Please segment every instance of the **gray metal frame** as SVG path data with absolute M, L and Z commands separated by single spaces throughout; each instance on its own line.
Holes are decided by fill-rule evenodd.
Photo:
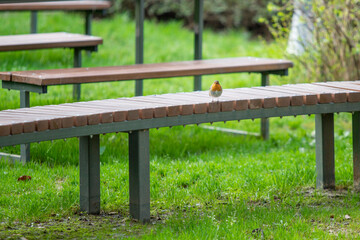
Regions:
M 144 0 L 136 0 L 135 12 L 136 24 L 136 41 L 135 45 L 136 49 L 135 50 L 136 64 L 142 64 L 144 61 Z M 135 80 L 135 96 L 142 96 L 143 94 L 143 80 L 139 79 L 140 80 Z
M 91 35 L 93 12 L 94 11 L 88 10 L 79 10 L 77 11 L 82 11 L 84 12 L 85 24 L 84 22 L 85 28 L 85 34 L 87 35 Z M 33 34 L 38 32 L 38 11 L 33 10 L 32 12 L 31 10 L 30 27 L 30 33 L 34 33 Z M 39 0 L 35 0 L 38 2 L 39 2 Z M 70 1 L 72 0 L 68 0 Z M 33 0 L 32 1 L 33 3 Z
M 355 112 L 353 116 L 354 160 L 354 186 L 358 187 L 360 174 L 359 163 L 360 141 L 360 102 L 354 103 L 323 104 L 266 109 L 259 109 L 239 111 L 198 114 L 183 116 L 128 121 L 53 130 L 0 137 L 0 147 L 27 143 L 74 137 L 79 137 L 80 141 L 80 210 L 93 214 L 100 214 L 100 173 L 99 134 L 115 132 L 129 132 L 129 163 L 130 213 L 132 217 L 143 222 L 148 222 L 150 218 L 150 173 L 149 132 L 149 128 L 169 127 L 179 125 L 196 124 L 223 121 L 300 115 L 316 114 L 316 154 L 317 188 L 335 188 L 334 143 L 334 123 L 333 112 Z
M 317 188 L 328 188 L 335 189 L 335 166 L 334 143 L 334 118 L 333 113 L 327 113 L 325 114 L 316 114 L 315 117 L 316 144 L 316 170 L 317 174 L 316 183 Z
M 202 58 L 202 49 L 203 29 L 203 0 L 195 0 L 194 13 L 194 60 L 201 60 Z M 194 76 L 194 91 L 201 91 L 202 89 L 202 84 L 201 82 L 202 78 L 199 74 L 198 76 Z
M 90 214 L 100 214 L 100 148 L 99 135 L 91 135 L 89 136 L 83 136 L 79 138 L 79 142 L 80 178 L 80 210 L 86 212 Z

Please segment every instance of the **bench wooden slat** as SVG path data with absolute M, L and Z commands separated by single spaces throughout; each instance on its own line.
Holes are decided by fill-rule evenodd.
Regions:
M 278 87 L 276 86 L 275 85 L 273 89 L 272 86 L 267 86 L 266 88 L 262 87 L 255 87 L 255 89 L 262 91 L 270 92 L 268 93 L 272 95 L 271 96 L 285 97 L 289 97 L 290 99 L 290 105 L 293 106 L 300 106 L 304 104 L 304 96 L 297 93 L 288 92 L 282 91 L 275 87 Z
M 244 57 L 242 58 L 231 58 L 173 62 L 135 65 L 121 66 L 84 68 L 58 69 L 12 72 L 10 81 L 45 86 L 51 85 L 70 84 L 127 80 L 175 77 L 214 74 L 230 73 L 239 72 L 258 72 L 285 70 L 293 66 L 292 61 L 273 59 L 269 59 Z M 0 73 L 0 77 L 3 81 L 9 78 L 8 73 Z
M 331 101 L 334 102 L 346 102 L 347 100 L 347 96 L 345 92 L 331 88 L 327 88 L 324 86 L 319 85 L 315 84 L 303 84 L 303 86 L 302 87 L 310 89 L 316 91 L 330 93 L 331 97 L 332 97 Z
M 0 51 L 5 51 L 28 50 L 40 49 L 53 48 L 63 48 L 70 47 L 68 48 L 81 47 L 93 47 L 103 43 L 102 38 L 93 36 L 79 34 L 60 32 L 55 33 L 48 33 L 28 34 L 14 35 L 4 36 L 0 36 Z M 6 80 L 5 78 L 1 80 Z
M 18 123 L 22 125 L 22 127 L 18 130 L 22 132 L 17 132 L 17 134 L 23 133 L 27 133 L 34 132 L 36 129 L 36 120 L 34 119 L 26 119 L 20 114 L 11 116 L 5 115 L 1 116 L 2 120 L 5 121 L 13 122 L 13 124 L 16 123 Z
M 335 85 L 333 85 L 330 83 L 325 85 L 322 83 L 315 83 L 313 84 L 320 85 L 327 89 L 333 89 L 336 91 L 340 92 L 344 92 L 345 93 L 347 97 L 347 101 L 352 102 L 356 102 L 360 101 L 360 91 L 352 90 L 351 87 L 347 88 L 340 88 Z M 342 87 L 346 86 L 347 85 L 343 85 Z
M 118 122 L 125 121 L 127 116 L 127 111 L 123 108 L 119 108 L 115 105 L 111 105 L 103 101 L 99 101 L 92 101 L 90 106 L 87 107 L 91 107 L 97 110 L 100 110 L 98 109 L 111 113 L 113 122 Z M 83 103 L 78 103 L 81 104 Z M 102 121 L 103 123 L 103 120 Z
M 288 85 L 284 85 L 284 87 L 292 89 L 296 88 L 299 92 L 302 92 L 316 94 L 318 98 L 318 103 L 329 103 L 333 101 L 333 97 L 332 93 L 327 92 L 323 92 L 323 90 L 310 85 L 302 84 L 297 87 L 295 87 L 299 85 L 295 84 L 290 84 Z
M 156 96 L 137 97 L 133 99 L 140 102 L 151 103 L 157 106 L 165 108 L 166 116 L 171 117 L 181 115 L 181 105 L 180 107 L 179 103 L 167 102 L 160 98 L 155 95 Z M 162 114 L 157 114 L 155 113 L 156 116 L 155 117 L 159 116 Z
M 313 105 L 318 103 L 318 101 L 317 94 L 313 94 L 311 93 L 298 91 L 295 89 L 290 89 L 285 86 L 271 86 L 271 89 L 273 89 L 279 92 L 292 95 L 294 94 L 296 95 L 300 95 L 303 97 L 303 101 L 305 105 Z
M 259 107 L 262 108 L 271 108 L 276 107 L 276 98 L 274 97 L 270 97 L 262 95 L 260 92 L 251 90 L 251 88 L 244 88 L 240 89 L 230 89 L 228 90 L 234 94 L 238 94 L 242 95 L 246 98 L 252 99 L 249 97 L 253 97 L 255 99 L 260 99 L 262 106 Z M 252 109 L 256 109 L 254 105 L 253 107 L 250 100 L 250 103 L 249 108 Z
M 360 91 L 360 85 L 357 83 L 341 82 L 341 84 L 338 83 L 340 82 L 329 82 L 325 83 L 332 87 L 335 87 L 339 89 L 349 90 L 356 91 Z
M 52 2 L 40 2 L 18 3 L 6 3 L 0 4 L 0 11 L 26 11 L 47 10 L 101 10 L 106 9 L 111 6 L 110 2 L 106 1 L 60 1 Z
M 277 107 L 285 107 L 290 106 L 291 96 L 287 95 L 282 95 L 274 93 L 270 91 L 267 91 L 261 90 L 265 87 L 258 87 L 254 88 L 249 89 L 249 91 L 247 92 L 258 96 L 263 96 L 273 98 L 275 98 L 275 103 Z M 269 106 L 272 107 L 274 106 Z
M 163 101 L 164 102 L 168 103 L 171 106 L 179 106 L 180 110 L 180 114 L 178 115 L 189 115 L 193 114 L 194 109 L 193 108 L 193 104 L 187 104 L 183 101 L 182 100 L 174 99 L 172 96 L 172 94 L 165 94 L 161 95 L 156 95 L 156 98 Z M 148 97 L 147 95 L 146 97 Z

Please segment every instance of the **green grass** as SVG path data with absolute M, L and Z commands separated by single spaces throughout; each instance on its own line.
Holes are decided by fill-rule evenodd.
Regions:
M 99 217 L 79 214 L 78 139 L 71 139 L 31 144 L 32 162 L 26 166 L 0 161 L 0 238 L 18 239 L 22 236 L 28 239 L 47 238 L 104 238 L 142 237 L 146 239 L 262 239 L 318 239 L 359 238 L 358 225 L 360 221 L 359 195 L 352 190 L 351 114 L 341 114 L 335 116 L 336 136 L 336 179 L 337 191 L 315 191 L 315 160 L 314 117 L 302 116 L 271 119 L 271 139 L 265 142 L 255 137 L 244 137 L 210 131 L 194 126 L 154 129 L 150 130 L 151 160 L 151 224 L 142 225 L 129 219 L 128 204 L 128 137 L 124 133 L 101 135 L 101 203 L 102 213 Z M 83 55 L 83 66 L 102 66 L 134 64 L 134 22 L 125 15 L 118 15 L 111 18 L 94 21 L 93 34 L 104 38 L 104 44 L 92 56 Z M 178 22 L 161 23 L 145 22 L 145 63 L 193 59 L 193 34 Z M 216 32 L 204 31 L 204 58 L 247 56 L 281 58 L 283 49 L 274 44 L 251 38 L 247 33 L 240 31 Z M 0 53 L 1 71 L 73 67 L 71 50 L 56 49 L 52 50 L 27 51 Z M 134 95 L 134 81 L 113 83 L 83 84 L 82 101 L 130 96 Z M 39 32 L 63 31 L 72 32 L 83 32 L 83 19 L 79 14 L 40 13 Z M 192 90 L 192 77 L 144 81 L 145 95 Z M 255 74 L 228 74 L 203 77 L 203 89 L 207 89 L 214 79 L 219 80 L 224 88 L 260 85 L 260 76 Z M 29 32 L 29 13 L 0 13 L 0 19 L 6 19 L 6 24 L 0 25 L 0 34 L 20 34 Z M 72 101 L 72 86 L 49 87 L 49 93 L 44 95 L 31 94 L 31 105 L 57 104 Z M 19 107 L 19 92 L 0 90 L 0 110 Z M 213 125 L 259 132 L 259 120 L 239 122 L 215 123 Z M 272 85 L 298 81 L 295 69 L 288 78 L 271 76 Z M 2 148 L 8 153 L 19 153 L 19 146 Z M 21 175 L 32 176 L 31 182 L 16 181 Z

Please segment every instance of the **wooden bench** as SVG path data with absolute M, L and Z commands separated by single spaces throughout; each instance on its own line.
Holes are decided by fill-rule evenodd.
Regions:
M 35 0 L 33 2 L 19 3 L 6 3 L 0 4 L 0 11 L 31 11 L 31 33 L 37 33 L 37 11 L 81 11 L 85 12 L 85 35 L 91 35 L 91 25 L 92 15 L 94 11 L 104 10 L 109 8 L 111 6 L 110 2 L 106 1 L 51 1 L 47 2 Z
M 79 34 L 67 33 L 61 32 L 56 33 L 44 33 L 34 34 L 16 35 L 0 36 L 0 52 L 10 51 L 29 50 L 45 49 L 54 48 L 70 48 L 74 49 L 74 67 L 81 67 L 82 63 L 81 58 L 81 51 L 84 50 L 93 51 L 97 51 L 98 45 L 103 43 L 102 38 L 98 37 Z M 76 98 L 80 91 L 80 86 L 75 84 L 74 89 L 74 95 Z
M 30 97 L 29 92 L 46 93 L 48 86 L 56 85 L 73 84 L 77 85 L 74 90 L 74 98 L 80 100 L 80 83 L 90 83 L 110 81 L 116 81 L 172 77 L 195 76 L 211 74 L 233 73 L 238 72 L 261 73 L 261 84 L 264 86 L 269 84 L 269 74 L 287 75 L 288 69 L 293 66 L 292 61 L 273 59 L 266 59 L 247 57 L 241 58 L 232 58 L 175 62 L 148 64 L 140 64 L 125 66 L 101 67 L 86 68 L 64 69 L 40 70 L 31 71 L 9 72 L 0 73 L 0 78 L 2 80 L 2 87 L 8 89 L 20 90 L 20 103 L 21 107 L 30 107 Z M 261 136 L 266 140 L 269 135 L 269 126 L 268 122 L 265 118 L 261 123 Z M 22 161 L 30 161 L 30 149 L 29 145 L 22 145 L 21 156 Z M 136 86 L 135 92 L 139 86 Z
M 99 139 L 101 134 L 117 132 L 127 132 L 129 136 L 129 168 L 130 212 L 131 216 L 142 221 L 150 221 L 150 210 L 149 129 L 182 125 L 207 123 L 225 121 L 315 114 L 316 138 L 316 169 L 317 175 L 316 182 L 317 188 L 335 188 L 334 147 L 334 113 L 347 112 L 352 113 L 353 137 L 354 182 L 355 188 L 359 188 L 360 184 L 360 81 L 353 82 L 340 82 L 305 84 L 231 89 L 225 89 L 219 100 L 214 102 L 208 95 L 208 91 L 168 94 L 92 101 L 0 111 L 0 147 L 28 143 L 75 137 L 79 137 L 80 159 L 80 209 L 91 214 L 100 214 L 100 148 Z

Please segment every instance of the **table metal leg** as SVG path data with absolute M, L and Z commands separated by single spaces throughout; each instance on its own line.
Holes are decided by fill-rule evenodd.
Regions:
M 261 121 L 261 137 L 265 140 L 269 139 L 269 120 L 266 118 L 262 118 Z M 261 76 L 261 85 L 264 86 L 268 86 L 269 84 L 269 74 L 267 73 L 262 73 Z
M 92 11 L 86 11 L 85 14 L 85 34 L 88 35 L 92 35 L 92 26 L 91 28 L 92 22 L 92 18 L 93 16 Z
M 198 60 L 202 59 L 202 47 L 203 27 L 203 0 L 195 0 L 194 13 L 194 35 L 195 33 L 194 40 L 194 60 Z M 200 76 L 194 76 L 194 91 L 201 91 L 202 89 L 202 85 L 201 80 L 202 82 L 202 77 Z
M 84 136 L 79 138 L 79 144 L 80 150 L 79 154 L 80 164 L 80 207 L 81 211 L 87 212 L 89 214 L 100 214 L 100 150 L 99 135 L 94 135 L 92 136 Z
M 136 7 L 135 11 L 136 23 L 136 64 L 142 64 L 144 61 L 144 9 L 144 0 L 136 0 Z M 142 96 L 143 94 L 143 81 L 144 80 L 140 79 L 139 80 L 135 80 L 135 96 Z
M 353 181 L 354 189 L 358 191 L 360 190 L 360 112 L 354 112 L 353 117 L 352 115 L 353 137 Z
M 20 146 L 21 158 L 20 156 L 21 162 L 25 163 L 30 162 L 30 144 L 21 144 Z M 22 91 L 24 90 L 20 91 L 20 108 L 26 108 L 30 107 L 30 96 L 28 91 Z
M 335 188 L 335 167 L 334 144 L 334 116 L 332 112 L 328 114 L 315 114 L 316 146 L 316 173 L 317 171 L 316 187 L 320 189 L 327 188 Z
M 37 11 L 31 11 L 31 33 L 37 33 L 37 15 L 38 17 Z
M 81 67 L 82 63 L 81 54 L 81 49 L 77 48 L 74 48 L 74 68 Z M 74 84 L 73 87 L 73 99 L 76 101 L 80 101 L 81 95 L 81 85 L 79 84 Z
M 150 219 L 150 174 L 149 151 L 149 130 L 141 130 L 139 131 L 134 131 L 129 133 L 129 182 L 130 204 L 130 213 L 133 218 L 137 219 L 142 222 L 148 222 Z

